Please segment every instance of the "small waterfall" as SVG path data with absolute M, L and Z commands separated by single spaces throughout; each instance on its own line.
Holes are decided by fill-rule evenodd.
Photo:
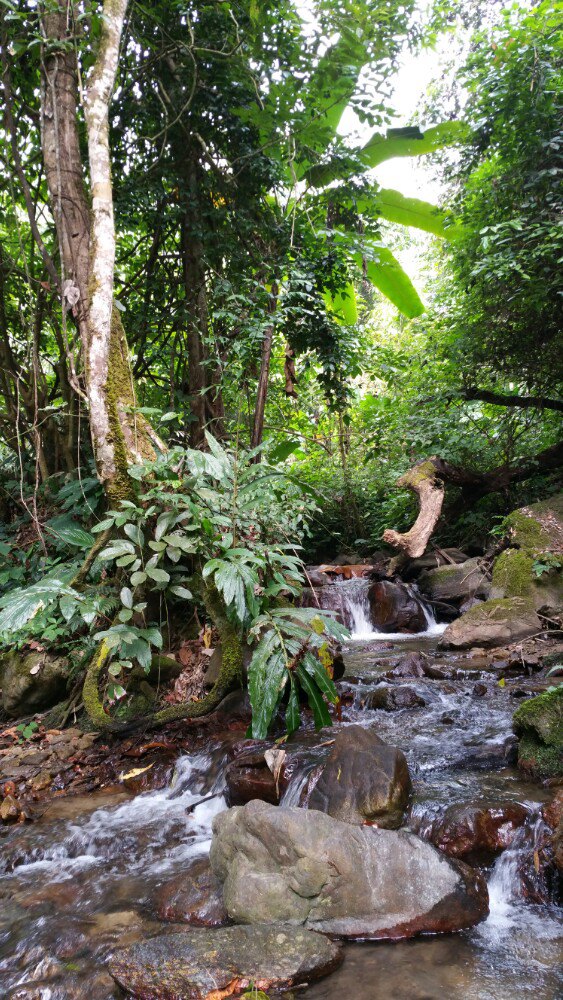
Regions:
M 339 581 L 332 585 L 339 592 L 340 602 L 344 613 L 343 617 L 348 621 L 352 640 L 368 640 L 380 639 L 390 641 L 407 640 L 413 638 L 413 634 L 404 632 L 397 633 L 381 632 L 375 630 L 371 619 L 370 606 L 368 595 L 370 584 L 369 578 L 353 578 L 349 580 Z M 436 621 L 432 607 L 423 600 L 415 585 L 405 584 L 408 593 L 421 605 L 427 624 L 426 631 L 417 634 L 425 637 L 439 636 L 444 632 L 446 625 Z
M 367 638 L 373 636 L 373 625 L 371 621 L 369 599 L 368 600 L 369 580 L 360 577 L 337 582 L 333 585 L 339 590 L 345 618 L 350 622 L 349 627 L 353 638 Z
M 497 859 L 488 882 L 490 911 L 488 919 L 477 930 L 478 934 L 491 943 L 501 943 L 508 932 L 555 940 L 561 934 L 561 925 L 557 918 L 548 916 L 541 904 L 534 905 L 529 902 L 530 871 L 534 872 L 534 861 L 545 842 L 546 824 L 537 812 L 516 834 L 512 843 Z

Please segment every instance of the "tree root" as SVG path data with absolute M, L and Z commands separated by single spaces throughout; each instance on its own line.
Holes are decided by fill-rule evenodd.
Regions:
M 219 633 L 222 649 L 222 661 L 218 679 L 207 695 L 201 700 L 173 705 L 149 715 L 124 723 L 111 718 L 104 708 L 99 691 L 100 678 L 110 658 L 111 651 L 103 641 L 87 668 L 82 694 L 85 709 L 94 726 L 99 730 L 122 734 L 144 726 L 154 727 L 178 720 L 203 717 L 213 711 L 227 694 L 237 687 L 242 687 L 243 677 L 243 653 L 241 641 L 237 630 L 229 620 L 221 597 L 215 588 L 202 586 L 202 597 L 207 612 Z

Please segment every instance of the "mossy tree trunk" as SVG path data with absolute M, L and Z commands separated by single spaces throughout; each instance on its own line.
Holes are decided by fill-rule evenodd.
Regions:
M 73 40 L 76 36 L 75 5 L 62 0 L 42 16 L 44 43 L 41 100 L 42 142 L 46 176 L 59 242 L 62 272 L 63 310 L 71 309 L 80 334 L 84 367 L 82 390 L 88 407 L 91 436 L 98 475 L 104 486 L 110 506 L 131 495 L 132 483 L 127 473 L 128 464 L 153 458 L 162 444 L 146 420 L 136 413 L 136 396 L 125 331 L 114 302 L 115 235 L 109 139 L 108 111 L 118 66 L 119 50 L 128 0 L 104 0 L 101 37 L 94 65 L 87 81 L 84 104 L 88 143 L 88 171 L 82 161 L 78 124 L 78 68 Z M 89 174 L 89 193 L 85 181 Z

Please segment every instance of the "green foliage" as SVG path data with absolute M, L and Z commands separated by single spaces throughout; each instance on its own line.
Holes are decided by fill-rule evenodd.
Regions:
M 563 251 L 563 234 L 560 226 L 563 149 L 561 140 L 562 46 L 559 5 L 544 1 L 530 10 L 525 6 L 508 8 L 492 31 L 478 34 L 463 74 L 467 99 L 465 114 L 472 131 L 472 142 L 465 147 L 451 172 L 454 191 L 451 208 L 464 224 L 457 240 L 446 251 L 450 272 L 444 306 L 456 361 L 468 385 L 513 382 L 506 390 L 529 389 L 556 394 L 562 383 L 560 264 Z

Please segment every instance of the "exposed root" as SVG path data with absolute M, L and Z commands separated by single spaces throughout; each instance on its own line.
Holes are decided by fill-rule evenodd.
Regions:
M 214 710 L 228 693 L 243 684 L 243 652 L 240 637 L 235 626 L 229 621 L 223 601 L 216 589 L 202 586 L 202 596 L 206 610 L 219 633 L 222 649 L 222 661 L 218 679 L 208 694 L 199 701 L 176 704 L 129 723 L 122 723 L 110 717 L 102 703 L 99 688 L 101 676 L 110 658 L 110 649 L 102 642 L 88 668 L 84 682 L 83 693 L 84 706 L 91 721 L 97 729 L 118 733 L 123 733 L 143 726 L 159 726 L 172 721 L 202 717 Z

